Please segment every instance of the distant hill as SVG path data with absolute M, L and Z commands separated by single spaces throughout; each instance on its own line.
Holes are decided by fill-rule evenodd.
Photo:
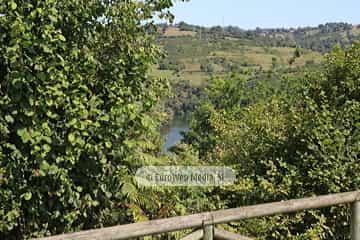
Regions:
M 192 86 L 203 86 L 212 75 L 223 75 L 232 72 L 248 75 L 249 71 L 257 71 L 293 67 L 298 67 L 320 63 L 322 57 L 322 53 L 307 49 L 301 49 L 301 56 L 291 63 L 296 49 L 294 46 L 273 46 L 246 38 L 237 37 L 226 34 L 222 35 L 212 32 L 205 32 L 200 35 L 198 31 L 182 30 L 178 27 L 165 27 L 158 39 L 158 43 L 166 50 L 167 56 L 154 69 L 154 74 L 158 76 L 162 76 L 170 78 L 171 82 L 176 82 L 184 80 L 189 81 Z
M 252 41 L 258 45 L 261 45 L 277 47 L 290 47 L 299 46 L 302 48 L 310 49 L 315 51 L 326 52 L 330 51 L 335 44 L 339 44 L 344 46 L 348 45 L 355 40 L 360 40 L 360 25 L 354 25 L 346 23 L 331 23 L 321 24 L 316 27 L 288 28 L 290 29 L 281 28 L 267 29 L 258 28 L 254 30 L 244 30 L 238 27 L 231 26 L 223 27 L 217 26 L 208 28 L 189 24 L 182 22 L 171 27 L 179 29 L 178 32 L 196 32 L 196 34 L 204 38 L 225 36 L 235 38 Z M 170 26 L 162 25 L 162 29 L 166 29 Z

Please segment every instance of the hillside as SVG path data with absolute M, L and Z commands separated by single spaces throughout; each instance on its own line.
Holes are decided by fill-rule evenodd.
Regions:
M 155 70 L 156 75 L 166 76 L 171 78 L 173 82 L 181 80 L 188 80 L 192 86 L 200 86 L 204 85 L 211 75 L 222 75 L 231 72 L 237 72 L 240 74 L 246 74 L 250 71 L 255 71 L 268 70 L 274 68 L 286 68 L 290 67 L 289 61 L 293 58 L 296 47 L 281 47 L 259 46 L 250 41 L 236 38 L 209 36 L 201 39 L 198 35 L 193 37 L 188 35 L 180 37 L 177 33 L 177 37 L 160 37 L 159 43 L 167 53 L 166 58 L 161 61 Z M 319 63 L 321 60 L 321 53 L 306 49 L 302 49 L 300 57 L 293 63 L 291 67 L 299 67 Z
M 163 25 L 159 25 L 160 29 L 160 34 L 158 37 L 158 42 L 164 49 L 167 53 L 167 55 L 154 70 L 155 75 L 170 77 L 173 83 L 180 80 L 188 80 L 192 86 L 202 86 L 209 79 L 209 75 L 217 75 L 235 71 L 241 74 L 250 70 L 267 70 L 277 68 L 287 68 L 297 47 L 301 49 L 301 56 L 293 62 L 291 67 L 299 67 L 320 63 L 322 54 L 329 52 L 336 44 L 343 46 L 348 46 L 352 42 L 356 40 L 360 40 L 360 25 L 353 25 L 345 23 L 331 23 L 321 24 L 317 27 L 267 29 L 244 30 L 238 27 L 229 26 L 224 28 L 218 26 L 209 28 L 192 25 L 182 22 L 173 26 Z
M 348 46 L 352 41 L 360 39 L 360 27 L 344 23 L 328 23 L 313 27 L 282 29 L 267 29 L 243 30 L 237 27 L 214 27 L 208 28 L 182 23 L 175 25 L 159 25 L 160 30 L 157 39 L 158 44 L 164 49 L 166 55 L 152 70 L 153 75 L 169 79 L 173 89 L 173 98 L 166 100 L 165 105 L 169 112 L 182 113 L 193 110 L 199 99 L 203 94 L 203 89 L 212 76 L 225 76 L 232 72 L 249 79 L 260 79 L 262 75 L 272 72 L 297 72 L 300 68 L 317 66 L 322 62 L 324 54 L 330 51 L 335 45 Z
M 217 36 L 223 36 L 241 39 L 249 41 L 253 44 L 264 46 L 290 47 L 299 46 L 302 48 L 310 49 L 316 51 L 325 52 L 329 52 L 335 44 L 339 44 L 345 47 L 355 40 L 360 40 L 360 25 L 354 25 L 346 23 L 331 23 L 321 24 L 315 27 L 310 27 L 288 28 L 290 29 L 280 28 L 269 29 L 257 28 L 254 30 L 245 30 L 238 27 L 231 26 L 223 27 L 217 26 L 208 28 L 192 25 L 182 22 L 174 26 L 181 31 L 191 31 L 197 33 L 197 35 L 206 37 Z M 164 32 L 170 26 L 160 25 Z

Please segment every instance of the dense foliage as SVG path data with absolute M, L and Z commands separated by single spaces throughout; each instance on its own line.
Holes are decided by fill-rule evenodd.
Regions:
M 172 1 L 164 0 L 130 1 L 83 1 L 71 0 L 17 1 L 0 1 L 0 239 L 19 239 L 135 221 L 155 217 L 166 202 L 173 202 L 167 197 L 166 191 L 154 193 L 152 189 L 138 190 L 132 179 L 136 167 L 150 162 L 156 163 L 160 140 L 157 132 L 159 115 L 152 111 L 153 107 L 164 93 L 165 84 L 158 79 L 147 76 L 149 67 L 155 63 L 161 53 L 150 34 L 154 31 L 152 21 L 155 15 L 168 19 L 172 16 L 165 10 L 172 6 Z
M 114 1 L 94 0 L 86 1 L 68 0 L 20 1 L 0 1 L 0 239 L 22 239 L 190 213 L 219 208 L 225 208 L 358 189 L 360 185 L 360 43 L 355 43 L 348 49 L 337 48 L 327 56 L 323 66 L 316 66 L 320 54 L 302 48 L 326 51 L 337 41 L 347 46 L 357 37 L 353 35 L 353 26 L 345 24 L 328 24 L 310 29 L 244 31 L 240 29 L 215 27 L 209 29 L 179 24 L 180 30 L 199 31 L 204 35 L 169 39 L 157 38 L 172 57 L 158 61 L 163 54 L 153 38 L 157 31 L 153 23 L 154 16 L 167 19 L 173 18 L 167 10 L 174 3 L 170 0 L 118 0 Z M 348 239 L 349 225 L 348 208 L 341 206 L 289 215 L 250 220 L 224 227 L 263 239 Z M 134 174 L 138 167 L 152 164 L 202 165 L 209 164 L 232 166 L 239 174 L 236 184 L 228 188 L 143 188 L 134 182 Z M 194 78 L 200 73 L 208 77 L 213 73 L 220 73 L 221 77 L 213 77 L 210 82 L 180 79 L 172 84 L 174 95 L 164 105 L 180 115 L 192 111 L 205 94 L 202 86 L 206 85 L 206 98 L 194 113 L 191 132 L 186 136 L 186 143 L 173 148 L 175 155 L 161 156 L 160 122 L 165 117 L 158 104 L 168 94 L 168 84 L 160 78 L 150 77 L 149 72 L 157 64 L 162 71 L 175 71 L 179 77 L 183 72 Z M 318 36 L 323 36 L 325 40 L 316 45 Z M 294 48 L 273 48 L 269 46 L 291 46 Z M 304 38 L 310 30 L 314 34 L 309 38 Z M 236 73 L 224 77 L 229 70 Z M 301 72 L 305 64 L 309 71 Z
M 231 207 L 317 195 L 355 190 L 360 187 L 360 43 L 355 43 L 349 48 L 344 50 L 338 47 L 327 56 L 322 68 L 281 78 L 276 82 L 260 81 L 252 85 L 244 78 L 233 76 L 226 78 L 214 78 L 208 88 L 209 97 L 196 112 L 192 124 L 192 131 L 187 137 L 187 141 L 197 148 L 201 158 L 210 163 L 226 164 L 235 168 L 238 174 L 237 186 L 216 190 L 212 194 L 218 194 L 227 207 Z M 252 220 L 230 225 L 241 232 L 264 239 L 349 239 L 349 216 L 347 207 L 342 206 L 281 216 Z
M 169 114 L 169 116 L 179 116 L 183 117 L 191 114 L 199 103 L 201 98 L 204 96 L 204 91 L 202 87 L 191 86 L 189 82 L 185 81 L 178 81 L 180 82 L 173 83 L 171 87 L 172 93 L 167 99 L 164 99 L 164 105 L 165 109 Z

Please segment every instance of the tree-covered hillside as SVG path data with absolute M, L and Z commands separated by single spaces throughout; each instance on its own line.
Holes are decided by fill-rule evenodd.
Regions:
M 303 27 L 286 29 L 282 28 L 267 29 L 257 28 L 254 30 L 244 30 L 238 27 L 234 26 L 221 27 L 219 26 L 208 28 L 192 25 L 182 22 L 176 25 L 176 26 L 180 32 L 195 33 L 204 37 L 213 36 L 219 37 L 224 36 L 242 39 L 245 40 L 250 40 L 253 44 L 280 47 L 290 47 L 299 46 L 304 48 L 322 52 L 329 52 L 335 44 L 339 44 L 342 46 L 348 46 L 355 40 L 360 40 L 360 25 L 354 25 L 346 23 L 331 23 L 321 24 L 316 27 Z M 166 34 L 167 25 L 161 25 L 162 29 Z

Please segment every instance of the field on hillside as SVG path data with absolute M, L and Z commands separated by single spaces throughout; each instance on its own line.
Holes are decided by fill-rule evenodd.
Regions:
M 158 40 L 168 55 L 161 61 L 159 65 L 154 67 L 153 75 L 170 78 L 171 82 L 177 82 L 183 80 L 188 80 L 192 86 L 203 86 L 211 75 L 220 75 L 232 72 L 237 72 L 244 75 L 250 71 L 296 67 L 320 63 L 322 59 L 322 54 L 314 51 L 302 49 L 300 57 L 290 66 L 289 61 L 294 57 L 295 48 L 287 47 L 276 47 L 258 46 L 252 43 L 247 40 L 235 38 L 228 38 L 216 36 L 204 38 L 200 38 L 200 35 L 194 36 L 162 37 Z
M 169 37 L 187 36 L 195 36 L 196 34 L 196 32 L 192 31 L 182 31 L 178 28 L 174 27 L 169 27 L 167 28 L 166 28 L 164 32 L 164 36 Z

